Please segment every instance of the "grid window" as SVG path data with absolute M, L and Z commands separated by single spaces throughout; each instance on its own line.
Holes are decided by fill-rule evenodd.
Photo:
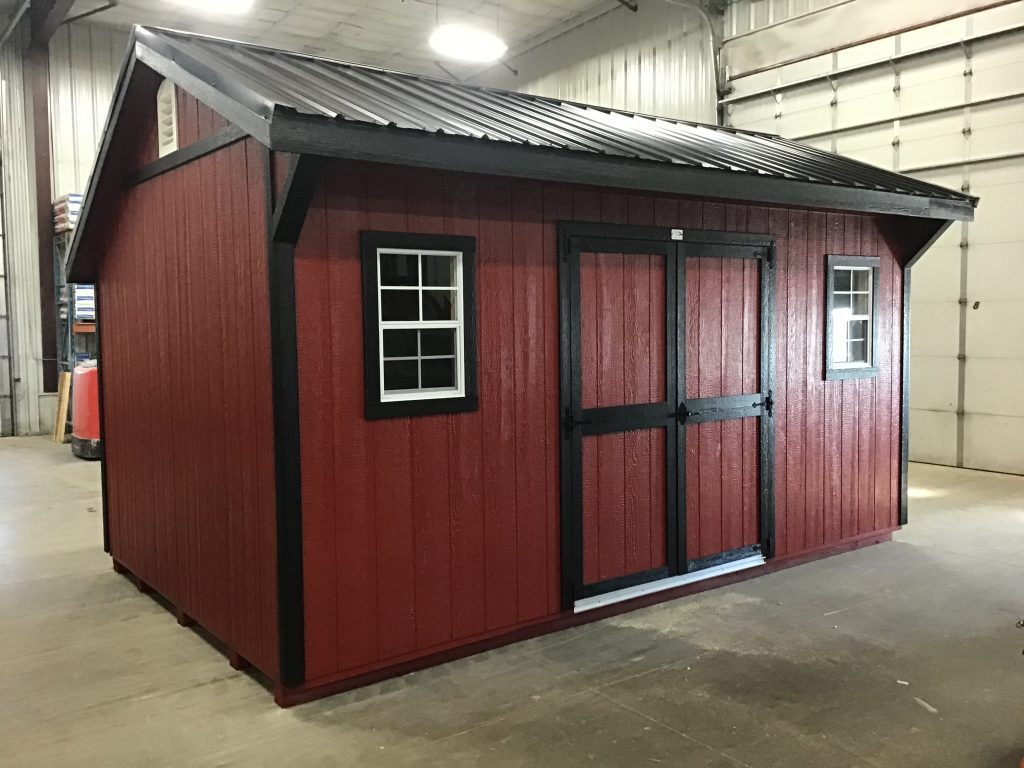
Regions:
M 826 378 L 847 378 L 871 376 L 877 373 L 875 361 L 877 338 L 875 317 L 878 286 L 879 260 L 875 258 L 830 256 L 828 265 L 827 356 Z
M 474 339 L 472 271 L 474 245 L 472 239 L 425 235 L 363 233 L 364 289 L 372 287 L 372 296 L 367 296 L 367 333 L 373 332 L 375 338 L 367 343 L 367 367 L 373 366 L 375 375 L 367 380 L 367 413 L 372 417 L 465 410 L 475 407 Z
M 418 398 L 426 396 L 458 396 L 463 393 L 464 370 L 461 338 L 463 334 L 461 299 L 461 252 L 450 252 L 393 250 L 381 248 L 377 251 L 379 282 L 379 324 L 381 356 L 381 401 Z

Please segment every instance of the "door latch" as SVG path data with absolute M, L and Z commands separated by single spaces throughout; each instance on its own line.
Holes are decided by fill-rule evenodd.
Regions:
M 675 417 L 679 423 L 684 425 L 688 422 L 690 418 L 700 415 L 702 411 L 691 411 L 687 406 L 685 402 L 681 402 L 675 414 Z
M 592 419 L 579 419 L 575 418 L 571 407 L 566 406 L 564 410 L 563 425 L 563 431 L 565 439 L 571 439 L 575 429 L 581 426 L 591 424 Z

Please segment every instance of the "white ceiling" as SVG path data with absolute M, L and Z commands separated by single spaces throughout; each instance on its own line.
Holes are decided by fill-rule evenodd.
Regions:
M 441 22 L 470 22 L 493 31 L 496 27 L 513 52 L 593 17 L 595 13 L 616 7 L 614 0 L 502 0 L 498 3 L 475 0 L 440 0 L 439 9 L 433 0 L 257 0 L 252 11 L 244 16 L 205 15 L 177 4 L 174 0 L 120 0 L 118 6 L 93 16 L 90 22 L 125 27 L 135 24 L 153 25 L 220 36 L 394 69 L 440 74 L 436 56 L 426 43 L 438 14 Z M 106 4 L 103 0 L 78 0 L 69 16 L 74 16 Z M 480 65 L 468 66 L 442 62 L 446 68 L 462 77 L 480 70 Z M 216 7 L 218 0 L 209 0 L 209 7 Z

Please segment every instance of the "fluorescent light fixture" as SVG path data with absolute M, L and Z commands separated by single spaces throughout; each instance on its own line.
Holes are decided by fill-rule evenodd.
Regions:
M 254 0 L 173 0 L 176 4 L 196 10 L 208 15 L 241 15 L 250 11 L 254 4 Z
M 473 62 L 492 62 L 501 58 L 508 48 L 502 39 L 493 34 L 465 24 L 452 23 L 438 26 L 430 38 L 430 45 L 438 53 L 447 58 Z

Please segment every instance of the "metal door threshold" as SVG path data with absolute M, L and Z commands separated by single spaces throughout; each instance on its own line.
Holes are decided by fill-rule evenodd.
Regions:
M 743 559 L 704 569 L 692 573 L 684 574 L 579 600 L 574 603 L 574 613 L 578 614 L 605 606 L 721 576 L 765 565 L 766 559 L 761 555 L 755 555 Z

